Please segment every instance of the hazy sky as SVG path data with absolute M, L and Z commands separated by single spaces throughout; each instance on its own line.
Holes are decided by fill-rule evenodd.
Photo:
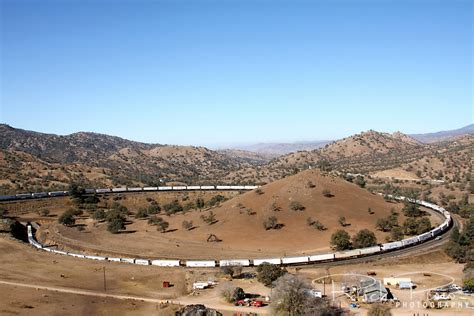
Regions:
M 79 131 L 94 131 L 145 142 L 207 145 L 280 141 L 335 139 L 368 129 L 391 132 L 398 130 L 408 133 L 415 133 L 457 128 L 473 122 L 473 1 L 430 1 L 231 1 L 11 1 L 1 0 L 1 88 L 0 121 L 20 128 L 63 134 Z

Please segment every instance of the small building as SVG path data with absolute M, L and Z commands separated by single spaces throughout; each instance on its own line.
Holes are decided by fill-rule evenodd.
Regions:
M 384 278 L 383 281 L 384 285 L 389 286 L 397 286 L 397 288 L 400 284 L 400 282 L 411 283 L 412 283 L 411 278 L 393 277 L 386 277 L 388 278 Z
M 410 281 L 400 281 L 398 285 L 399 289 L 412 289 L 414 286 L 414 284 Z
M 361 282 L 361 292 L 363 301 L 367 303 L 374 303 L 383 301 L 387 300 L 388 291 L 382 283 L 382 282 L 378 280 L 368 279 L 370 280 L 365 280 Z

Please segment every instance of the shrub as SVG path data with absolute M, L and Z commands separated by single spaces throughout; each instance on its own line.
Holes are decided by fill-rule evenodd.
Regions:
M 325 188 L 322 192 L 323 196 L 327 197 L 330 198 L 328 197 L 333 197 L 333 195 L 330 190 L 326 189 Z
M 347 226 L 348 225 L 346 221 L 346 218 L 344 216 L 340 216 L 338 220 L 339 224 L 343 227 Z
M 167 215 L 170 215 L 178 212 L 182 212 L 183 211 L 183 207 L 181 205 L 178 200 L 174 200 L 173 202 L 166 204 L 163 207 Z
M 190 230 L 193 228 L 193 223 L 192 221 L 188 221 L 184 220 L 182 223 L 182 227 L 187 230 L 189 231 Z
M 349 234 L 345 231 L 343 230 L 339 230 L 332 234 L 331 239 L 331 245 L 333 246 L 338 250 L 344 250 L 349 249 L 351 245 L 350 238 Z
M 290 209 L 296 211 L 303 211 L 305 208 L 300 202 L 296 201 L 292 201 L 289 206 L 290 206 Z
M 390 311 L 390 307 L 391 306 L 380 303 L 375 303 L 371 305 L 369 310 L 367 316 L 391 316 L 392 314 Z
M 274 216 L 269 216 L 263 223 L 263 225 L 266 230 L 275 229 L 281 228 L 280 227 L 280 225 L 278 223 L 278 219 Z
M 163 233 L 165 233 L 167 230 L 169 226 L 169 223 L 163 220 L 157 223 L 157 230 Z
M 48 209 L 43 209 L 39 211 L 39 213 L 40 215 L 45 217 L 49 216 L 50 212 Z
M 137 218 L 144 218 L 148 217 L 148 213 L 147 209 L 144 208 L 140 208 L 137 212 L 135 216 Z
M 254 192 L 258 195 L 260 195 L 264 194 L 264 191 L 260 188 L 256 188 Z
M 104 220 L 106 217 L 106 212 L 105 214 L 104 210 L 97 210 L 92 214 L 92 218 L 96 220 Z
M 206 223 L 209 225 L 211 225 L 217 222 L 215 213 L 211 211 L 210 212 L 207 216 L 203 215 L 205 214 L 201 215 L 201 219 Z

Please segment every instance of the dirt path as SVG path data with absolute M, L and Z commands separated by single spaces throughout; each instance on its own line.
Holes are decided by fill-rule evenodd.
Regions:
M 1 280 L 0 279 L 0 284 L 12 286 L 31 288 L 39 290 L 44 290 L 64 293 L 89 296 L 118 299 L 123 300 L 133 300 L 161 304 L 169 303 L 179 305 L 200 304 L 200 297 L 182 297 L 176 300 L 170 300 L 158 299 L 140 296 L 112 294 L 102 292 L 54 286 L 48 286 L 36 284 L 31 284 Z M 206 302 L 205 305 L 210 308 L 216 309 L 220 311 L 244 312 L 249 312 L 249 308 L 233 306 L 214 301 L 211 303 Z M 259 314 L 267 314 L 268 312 L 267 308 L 261 308 L 257 310 Z

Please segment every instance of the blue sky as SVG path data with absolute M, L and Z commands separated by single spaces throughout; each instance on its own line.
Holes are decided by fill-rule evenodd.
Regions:
M 458 128 L 473 123 L 473 1 L 262 1 L 15 1 L 1 0 L 1 88 L 0 121 L 20 128 L 62 134 L 84 131 L 93 131 L 145 142 L 206 145 L 211 146 L 241 143 L 335 139 L 370 129 L 389 132 L 398 131 L 416 133 Z

